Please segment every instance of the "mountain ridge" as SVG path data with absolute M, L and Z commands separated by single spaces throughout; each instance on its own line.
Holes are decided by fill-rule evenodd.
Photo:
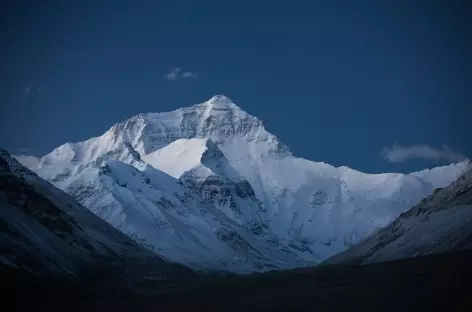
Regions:
M 7 151 L 0 149 L 0 265 L 12 268 L 46 278 L 56 278 L 75 283 L 93 282 L 95 286 L 107 284 L 113 288 L 130 289 L 132 284 L 137 287 L 137 280 L 130 282 L 129 287 L 125 281 L 129 276 L 127 272 L 133 272 L 134 278 L 157 275 L 163 276 L 163 291 L 168 286 L 182 284 L 182 278 L 192 278 L 195 274 L 184 267 L 173 263 L 138 245 L 131 239 L 92 213 L 69 196 L 15 161 Z
M 251 244 L 273 250 L 272 260 L 264 260 L 266 264 L 283 263 L 280 268 L 308 263 L 315 264 L 354 245 L 378 229 L 386 225 L 437 188 L 447 186 L 471 165 L 466 161 L 432 170 L 406 174 L 366 174 L 343 166 L 339 167 L 295 157 L 287 146 L 266 130 L 259 119 L 248 114 L 226 97 L 218 95 L 203 103 L 165 113 L 140 114 L 115 125 L 102 135 L 83 142 L 64 144 L 42 158 L 37 167 L 31 166 L 36 172 L 73 196 L 90 209 L 109 222 L 113 219 L 112 215 L 122 215 L 122 225 L 134 212 L 128 209 L 128 216 L 120 207 L 131 204 L 124 202 L 148 196 L 146 201 L 155 202 L 151 193 L 143 195 L 141 188 L 122 181 L 105 184 L 100 180 L 107 176 L 99 173 L 111 160 L 119 172 L 133 172 L 137 175 L 147 175 L 154 157 L 162 162 L 153 168 L 172 174 L 191 196 L 178 200 L 185 210 L 196 213 L 191 222 L 213 224 L 208 218 L 189 206 L 201 202 L 217 214 L 223 213 L 232 238 L 242 242 L 241 237 Z M 186 153 L 193 159 L 194 167 L 184 168 L 177 173 L 169 171 L 173 162 L 185 163 L 180 156 Z M 166 209 L 161 204 L 148 204 L 144 210 L 159 214 Z M 191 235 L 174 224 L 168 235 L 181 236 Z M 88 187 L 97 200 L 91 204 L 81 190 Z M 245 236 L 254 229 L 265 238 Z M 253 262 L 246 247 L 243 261 Z M 175 194 L 163 194 L 163 198 L 172 202 Z M 189 146 L 189 142 L 205 143 L 195 146 Z M 160 181 L 157 188 L 166 189 Z M 132 196 L 124 199 L 123 192 Z M 126 166 L 134 167 L 139 173 Z
M 472 249 L 472 169 L 469 169 L 454 182 L 444 188 L 436 189 L 433 194 L 423 199 L 419 204 L 404 212 L 386 227 L 380 229 L 365 239 L 357 245 L 326 260 L 323 264 L 366 264 L 434 254 L 451 252 L 464 249 Z

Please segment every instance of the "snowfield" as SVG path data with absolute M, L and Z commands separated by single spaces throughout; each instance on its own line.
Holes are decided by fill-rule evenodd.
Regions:
M 40 159 L 38 163 L 28 162 L 32 170 L 72 196 L 94 213 L 133 239 L 169 259 L 194 268 L 242 273 L 314 265 L 356 244 L 392 221 L 438 188 L 447 186 L 471 167 L 469 161 L 409 174 L 367 174 L 345 167 L 336 167 L 320 162 L 315 162 L 294 156 L 286 145 L 265 129 L 262 121 L 244 111 L 224 95 L 218 95 L 203 103 L 169 112 L 140 114 L 115 125 L 102 135 L 80 143 L 66 143 Z

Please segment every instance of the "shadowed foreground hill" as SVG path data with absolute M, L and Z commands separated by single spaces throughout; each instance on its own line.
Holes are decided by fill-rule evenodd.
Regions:
M 66 290 L 85 287 L 85 291 L 90 295 L 93 291 L 99 292 L 104 288 L 111 293 L 122 292 L 139 292 L 140 285 L 152 278 L 161 284 L 154 290 L 165 291 L 174 287 L 180 287 L 197 276 L 192 271 L 180 265 L 169 263 L 152 252 L 142 247 L 79 204 L 68 195 L 53 186 L 22 166 L 5 151 L 0 149 L 0 264 L 2 269 L 0 277 L 2 285 L 6 290 L 15 289 L 16 285 L 25 290 L 19 292 L 22 302 L 28 302 L 28 293 L 44 293 L 51 281 L 58 280 L 63 287 L 56 287 L 59 294 L 67 294 Z M 28 281 L 33 284 L 37 281 L 34 288 Z

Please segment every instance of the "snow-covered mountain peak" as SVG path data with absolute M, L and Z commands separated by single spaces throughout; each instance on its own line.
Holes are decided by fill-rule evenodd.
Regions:
M 231 99 L 221 93 L 210 98 L 206 103 L 207 103 L 213 107 L 211 108 L 218 109 L 227 109 L 225 110 L 234 109 L 240 109 Z
M 258 119 L 255 117 L 250 115 L 242 109 L 228 97 L 222 94 L 219 94 L 212 97 L 208 100 L 200 104 L 189 107 L 190 108 L 195 108 L 193 109 L 205 111 L 204 118 L 208 118 L 210 116 L 227 116 L 233 119 L 233 115 L 237 118 L 242 118 L 251 117 L 249 118 Z M 185 108 L 182 109 L 185 110 Z
M 265 129 L 261 120 L 247 113 L 225 96 L 217 95 L 202 103 L 168 112 L 140 114 L 115 125 L 102 135 L 80 143 L 66 143 L 42 158 L 38 168 L 31 169 L 71 195 L 89 209 L 139 241 L 142 237 L 156 238 L 154 226 L 168 235 L 168 242 L 154 241 L 165 252 L 177 259 L 184 255 L 186 247 L 175 256 L 174 235 L 193 237 L 187 230 L 190 224 L 212 223 L 208 210 L 226 217 L 228 224 L 233 223 L 259 237 L 262 233 L 275 237 L 267 240 L 281 248 L 285 246 L 307 261 L 320 261 L 358 242 L 374 231 L 392 221 L 400 214 L 433 192 L 434 188 L 446 186 L 468 167 L 470 163 L 459 164 L 411 174 L 367 174 L 345 167 L 337 168 L 324 163 L 311 161 L 293 156 L 285 145 Z M 181 207 L 175 211 L 181 218 L 194 209 L 195 215 L 184 219 L 185 226 L 165 214 L 173 211 L 171 206 Z M 187 255 L 191 263 L 199 252 Z M 307 139 L 308 144 L 316 144 L 316 140 Z M 154 219 L 147 218 L 149 212 Z
M 213 121 L 219 122 L 223 119 L 227 119 L 236 122 L 240 119 L 248 119 L 255 123 L 262 125 L 262 122 L 256 117 L 250 115 L 242 109 L 230 99 L 224 95 L 220 94 L 214 96 L 207 101 L 199 105 L 196 105 L 196 107 L 201 108 L 205 111 L 203 116 L 205 120 L 210 118 L 217 118 Z
M 290 155 L 289 149 L 273 135 L 266 131 L 261 120 L 245 112 L 227 97 L 219 94 L 202 103 L 168 112 L 160 113 L 142 113 L 114 125 L 102 135 L 82 142 L 74 143 L 65 143 L 40 159 L 38 169 L 53 167 L 70 167 L 86 166 L 91 163 L 96 163 L 100 164 L 109 159 L 115 159 L 129 163 L 140 156 L 150 154 L 179 139 L 191 139 L 195 138 L 212 140 L 226 156 L 230 155 L 238 158 L 251 157 L 261 158 L 265 155 Z

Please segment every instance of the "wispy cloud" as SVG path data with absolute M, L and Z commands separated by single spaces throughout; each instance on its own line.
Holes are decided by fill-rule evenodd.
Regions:
M 183 72 L 181 76 L 184 79 L 193 78 L 197 78 L 197 75 L 195 73 L 191 72 Z
M 395 143 L 392 147 L 388 147 L 384 148 L 381 152 L 381 156 L 391 163 L 400 163 L 406 161 L 410 159 L 422 159 L 433 160 L 437 162 L 444 162 L 451 163 L 464 160 L 468 157 L 459 152 L 454 150 L 444 144 L 442 148 L 435 148 L 425 144 L 417 144 L 409 146 L 402 146 Z
M 35 156 L 29 155 L 26 154 L 30 152 L 34 149 L 29 147 L 19 148 L 19 154 L 17 155 L 12 155 L 13 159 L 14 158 L 23 165 L 33 170 L 33 169 L 37 168 L 40 162 L 40 158 Z
M 22 89 L 22 94 L 23 98 L 27 100 L 31 98 L 39 95 L 44 93 L 42 88 L 38 87 L 33 87 L 27 86 Z
M 197 74 L 189 71 L 183 71 L 182 68 L 172 68 L 170 71 L 163 76 L 163 79 L 172 81 L 176 80 L 195 79 L 198 77 Z
M 40 158 L 36 157 L 37 156 L 25 155 L 12 155 L 19 163 L 32 170 L 33 170 L 37 168 L 40 162 Z

